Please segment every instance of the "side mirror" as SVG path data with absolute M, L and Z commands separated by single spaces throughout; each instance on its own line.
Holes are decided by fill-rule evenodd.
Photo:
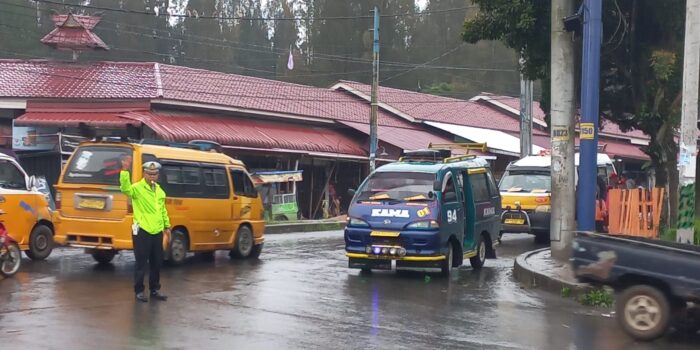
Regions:
M 356 193 L 356 190 L 354 189 L 349 189 L 348 188 L 347 193 L 350 197 L 354 197 Z
M 438 192 L 442 190 L 442 182 L 439 180 L 435 180 L 433 183 L 433 191 Z

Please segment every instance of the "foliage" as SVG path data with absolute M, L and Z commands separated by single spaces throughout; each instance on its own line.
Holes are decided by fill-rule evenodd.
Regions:
M 571 288 L 567 287 L 562 287 L 561 292 L 562 293 L 560 293 L 563 298 L 567 298 L 571 297 L 571 292 L 572 294 Z
M 635 129 L 642 131 L 651 137 L 650 145 L 644 150 L 650 157 L 656 172 L 657 186 L 670 185 L 671 211 L 668 216 L 671 224 L 675 223 L 677 204 L 677 171 L 675 163 L 677 148 L 673 137 L 680 120 L 680 105 L 682 78 L 682 61 L 685 13 L 685 0 L 653 1 L 627 0 L 604 1 L 603 10 L 603 45 L 601 53 L 601 90 L 600 105 L 601 113 L 605 118 L 617 123 L 625 131 Z M 465 21 L 464 39 L 468 42 L 477 42 L 481 40 L 500 40 L 507 46 L 521 53 L 525 61 L 522 68 L 523 73 L 531 79 L 543 79 L 543 85 L 548 86 L 550 58 L 550 1 L 498 0 L 471 0 L 482 8 L 480 14 Z M 543 100 L 542 108 L 547 112 L 549 104 Z M 581 45 L 581 40 L 577 40 L 577 45 Z
M 676 238 L 677 228 L 668 228 L 662 229 L 660 231 L 659 239 L 666 241 L 675 242 Z M 696 217 L 694 224 L 694 239 L 695 245 L 700 245 L 700 217 Z
M 614 298 L 612 293 L 605 289 L 595 289 L 583 295 L 579 298 L 579 302 L 584 305 L 596 307 L 607 308 L 611 308 L 614 302 Z
M 543 80 L 543 91 L 539 102 L 541 107 L 546 114 L 546 120 L 549 120 L 550 93 L 548 88 L 550 73 L 550 29 L 551 25 L 550 17 L 551 1 L 497 0 L 472 0 L 472 4 L 479 5 L 480 11 L 475 17 L 467 19 L 464 25 L 463 39 L 470 43 L 476 43 L 482 40 L 498 40 L 516 51 L 522 59 L 520 68 L 523 75 L 530 80 Z

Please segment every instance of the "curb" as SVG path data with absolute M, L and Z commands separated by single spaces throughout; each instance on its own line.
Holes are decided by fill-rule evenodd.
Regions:
M 345 226 L 345 222 L 301 222 L 297 223 L 279 224 L 266 225 L 265 230 L 265 234 L 280 234 L 302 232 L 329 231 L 336 230 L 342 230 Z
M 514 279 L 527 288 L 535 288 L 559 295 L 561 295 L 562 288 L 569 288 L 571 296 L 579 296 L 587 293 L 595 288 L 587 284 L 568 282 L 553 276 L 549 276 L 541 272 L 537 271 L 527 263 L 527 259 L 531 256 L 551 248 L 542 248 L 536 250 L 524 253 L 518 256 L 515 260 L 513 272 Z

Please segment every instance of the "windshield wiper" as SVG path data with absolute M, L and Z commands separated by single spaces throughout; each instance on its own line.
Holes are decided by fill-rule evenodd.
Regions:
M 429 201 L 433 199 L 422 195 L 418 195 L 416 196 L 415 196 L 403 198 L 404 201 Z

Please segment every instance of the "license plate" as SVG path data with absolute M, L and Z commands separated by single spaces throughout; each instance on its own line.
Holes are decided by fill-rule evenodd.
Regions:
M 81 208 L 92 209 L 103 210 L 105 207 L 105 200 L 103 199 L 95 199 L 81 198 L 79 202 L 79 207 Z
M 525 219 L 506 219 L 505 218 L 504 223 L 507 224 L 521 225 L 525 223 Z
M 400 234 L 400 232 L 386 231 L 372 231 L 370 235 L 372 237 L 398 237 Z

